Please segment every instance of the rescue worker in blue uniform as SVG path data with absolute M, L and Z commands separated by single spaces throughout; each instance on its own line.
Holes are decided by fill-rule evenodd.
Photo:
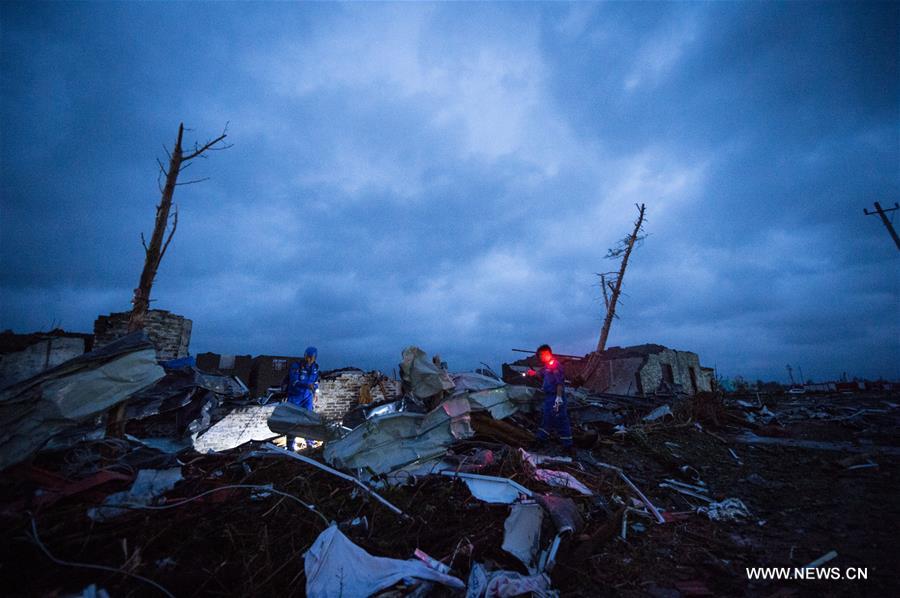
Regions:
M 567 400 L 565 394 L 565 379 L 564 368 L 560 362 L 553 354 L 549 345 L 544 344 L 537 349 L 536 353 L 544 367 L 540 373 L 530 370 L 529 375 L 540 375 L 542 379 L 542 389 L 544 396 L 541 425 L 538 430 L 536 444 L 540 446 L 545 445 L 551 432 L 556 431 L 563 446 L 568 453 L 573 452 L 573 445 L 571 428 L 567 410 Z
M 315 394 L 318 388 L 319 372 L 319 367 L 317 363 L 317 348 L 310 346 L 305 350 L 303 363 L 293 362 L 290 367 L 287 382 L 287 401 L 306 409 L 313 410 Z M 287 435 L 287 446 L 288 450 L 294 450 L 295 437 Z

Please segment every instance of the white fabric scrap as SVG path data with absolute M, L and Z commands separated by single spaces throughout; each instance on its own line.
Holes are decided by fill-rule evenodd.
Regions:
M 586 486 L 569 473 L 561 471 L 544 469 L 536 469 L 534 472 L 535 479 L 556 487 L 571 488 L 586 496 L 593 496 L 593 492 Z
M 127 491 L 115 493 L 107 496 L 102 506 L 89 509 L 87 514 L 92 520 L 101 521 L 116 517 L 128 512 L 128 507 L 142 506 L 149 505 L 153 499 L 172 489 L 182 478 L 180 467 L 161 470 L 148 469 L 140 470 L 131 488 Z
M 341 596 L 368 596 L 401 580 L 411 578 L 438 582 L 456 589 L 463 589 L 466 585 L 458 578 L 443 574 L 427 566 L 419 560 L 403 560 L 373 556 L 347 538 L 338 528 L 336 524 L 332 524 L 329 528 L 323 531 L 305 554 L 306 593 L 309 598 L 337 598 Z

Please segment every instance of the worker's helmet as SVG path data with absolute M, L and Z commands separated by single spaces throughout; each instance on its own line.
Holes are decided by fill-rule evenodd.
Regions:
M 306 348 L 304 355 L 307 357 L 317 357 L 317 351 L 316 347 L 312 346 L 310 346 Z

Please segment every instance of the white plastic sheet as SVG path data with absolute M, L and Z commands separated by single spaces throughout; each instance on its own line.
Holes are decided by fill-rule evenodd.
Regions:
M 538 503 L 530 502 L 513 504 L 510 513 L 504 524 L 504 535 L 502 549 L 519 559 L 531 573 L 536 573 L 535 564 L 535 559 L 540 548 L 541 525 L 543 521 L 544 510 Z
M 127 512 L 129 507 L 149 505 L 153 499 L 174 488 L 178 481 L 183 479 L 180 467 L 160 470 L 148 469 L 140 470 L 131 488 L 127 491 L 115 493 L 107 496 L 102 506 L 88 509 L 88 517 L 96 521 L 102 521 L 119 516 Z
M 473 496 L 482 501 L 494 504 L 511 504 L 517 502 L 521 495 L 532 497 L 532 491 L 509 479 L 498 477 L 452 471 L 443 471 L 442 475 L 460 478 L 464 480 Z
M 306 593 L 309 598 L 335 598 L 351 596 L 369 596 L 404 579 L 417 579 L 437 582 L 460 590 L 466 586 L 460 579 L 436 571 L 418 560 L 402 560 L 373 556 L 347 538 L 338 528 L 336 524 L 332 524 L 329 528 L 322 532 L 305 554 Z

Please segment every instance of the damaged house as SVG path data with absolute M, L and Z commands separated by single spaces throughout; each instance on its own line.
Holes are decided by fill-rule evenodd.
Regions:
M 684 392 L 689 395 L 711 391 L 713 378 L 709 369 L 701 367 L 697 353 L 672 349 L 656 344 L 644 344 L 630 347 L 612 347 L 601 353 L 592 353 L 579 364 L 573 364 L 570 377 L 581 377 L 585 388 L 594 392 L 642 396 L 660 393 Z
M 565 360 L 566 376 L 574 385 L 582 387 L 591 392 L 635 396 L 645 396 L 657 394 L 670 394 L 678 392 L 690 395 L 713 390 L 714 378 L 713 369 L 701 366 L 697 353 L 672 349 L 656 344 L 645 344 L 629 347 L 612 347 L 602 352 L 591 353 L 583 358 L 572 357 Z M 538 365 L 536 358 L 531 357 L 504 367 L 505 379 L 519 375 L 530 367 Z

